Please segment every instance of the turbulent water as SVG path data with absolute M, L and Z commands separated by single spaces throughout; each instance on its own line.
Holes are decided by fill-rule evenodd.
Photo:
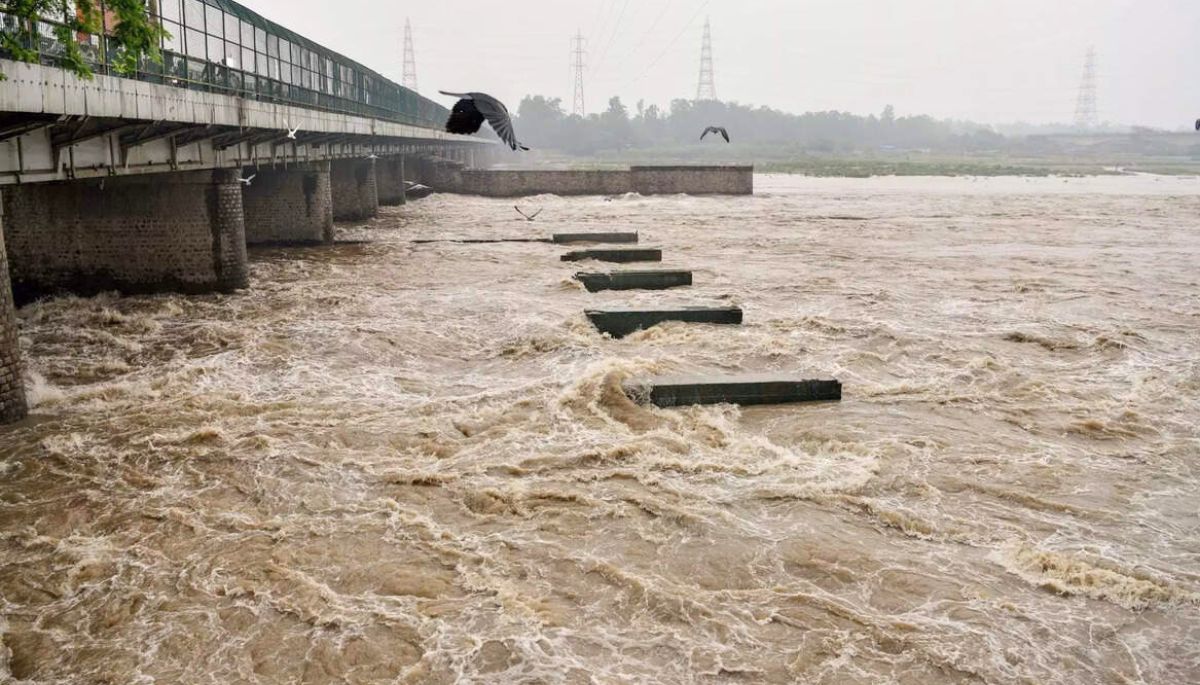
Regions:
M 526 198 L 521 205 L 545 210 L 529 224 L 505 201 L 439 195 L 340 231 L 345 245 L 253 252 L 251 290 L 232 296 L 53 299 L 18 313 L 35 415 L 0 432 L 0 681 L 43 683 L 1200 683 L 1200 180 L 1148 178 L 820 180 L 766 176 L 754 197 Z M 585 293 L 552 244 L 413 244 L 412 239 L 528 237 L 569 230 L 640 230 L 643 244 L 664 247 L 664 267 L 693 267 L 696 286 L 663 293 Z M 623 378 L 682 371 L 777 371 L 842 380 L 843 402 L 741 409 L 728 406 L 664 410 L 633 405 L 618 389 Z M 664 325 L 617 341 L 596 334 L 581 313 L 591 305 L 741 304 L 745 326 Z

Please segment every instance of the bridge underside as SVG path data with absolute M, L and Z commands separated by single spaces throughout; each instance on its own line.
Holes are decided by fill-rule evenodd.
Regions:
M 60 292 L 87 294 L 113 289 L 129 293 L 167 290 L 186 292 L 230 291 L 248 286 L 247 244 L 319 244 L 332 242 L 334 219 L 360 220 L 374 217 L 380 203 L 396 204 L 405 202 L 405 181 L 431 182 L 421 157 L 434 156 L 471 164 L 488 142 L 443 132 L 429 122 L 423 126 L 101 75 L 87 82 L 56 68 L 0 60 L 0 137 L 0 423 L 19 419 L 27 413 L 13 305 Z
M 311 109 L 265 99 L 253 99 L 103 75 L 85 81 L 59 68 L 0 59 L 0 71 L 8 77 L 0 83 L 0 185 L 68 180 L 134 174 L 265 167 L 406 154 L 435 154 L 465 158 L 478 149 L 493 147 L 488 141 L 443 132 L 439 122 L 406 123 L 319 109 Z

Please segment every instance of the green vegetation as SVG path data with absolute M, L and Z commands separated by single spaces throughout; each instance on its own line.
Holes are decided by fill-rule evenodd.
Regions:
M 80 39 L 86 34 L 107 34 L 108 41 L 104 49 L 107 61 L 117 73 L 130 74 L 135 73 L 142 58 L 160 63 L 159 45 L 166 33 L 154 18 L 153 0 L 105 0 L 104 7 L 109 16 L 107 22 L 96 0 L 0 0 L 0 11 L 15 19 L 11 29 L 7 24 L 0 31 L 0 47 L 15 60 L 36 63 L 42 58 L 42 38 L 38 22 L 50 22 L 54 44 L 54 57 L 59 64 L 82 78 L 91 78 L 93 71 L 83 49 L 91 43 Z
M 1002 135 L 989 126 L 922 116 L 898 117 L 890 106 L 877 115 L 860 116 L 842 112 L 813 112 L 796 115 L 767 108 L 712 101 L 674 100 L 668 112 L 639 102 L 633 113 L 615 96 L 604 112 L 583 117 L 566 115 L 559 100 L 531 95 L 520 102 L 516 124 L 522 138 L 552 164 L 581 168 L 617 167 L 634 164 L 752 164 L 760 171 L 826 176 L 863 177 L 886 175 L 995 176 L 1097 175 L 1130 172 L 1200 174 L 1200 138 L 1189 133 L 1111 129 L 1087 135 L 1076 135 L 1053 126 L 1041 127 L 1036 134 Z M 725 126 L 732 138 L 730 145 L 712 135 L 700 142 L 699 133 L 712 124 Z

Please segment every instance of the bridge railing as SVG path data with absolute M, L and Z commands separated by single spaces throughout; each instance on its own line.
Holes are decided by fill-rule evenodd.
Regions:
M 158 0 L 158 19 L 169 34 L 162 42 L 162 64 L 142 59 L 135 74 L 117 74 L 114 68 L 121 46 L 110 34 L 114 20 L 100 0 L 103 28 L 100 34 L 74 33 L 75 40 L 89 66 L 96 72 L 210 92 L 375 118 L 440 129 L 449 113 L 446 108 L 341 55 L 287 29 L 230 0 Z M 55 36 L 56 21 L 39 21 L 22 47 L 37 51 L 40 63 L 62 67 L 65 49 Z M 19 37 L 19 17 L 0 12 L 0 30 L 11 38 Z

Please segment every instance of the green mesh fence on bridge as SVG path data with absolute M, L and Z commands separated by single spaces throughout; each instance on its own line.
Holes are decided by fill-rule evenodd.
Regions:
M 433 128 L 441 128 L 450 112 L 444 107 L 388 79 L 361 64 L 297 34 L 230 0 L 149 0 L 149 11 L 156 13 L 170 36 L 162 41 L 162 65 L 143 60 L 137 73 L 130 78 L 268 101 L 372 117 Z M 78 33 L 75 37 L 87 61 L 97 73 L 110 73 L 120 46 L 108 35 L 114 22 L 112 15 L 103 11 L 104 27 L 100 35 Z M 29 48 L 37 50 L 43 64 L 59 65 L 65 49 L 53 36 L 54 21 L 42 21 L 35 27 Z M 17 16 L 0 13 L 0 30 L 11 37 L 19 36 Z M 68 2 L 66 12 L 74 11 Z

